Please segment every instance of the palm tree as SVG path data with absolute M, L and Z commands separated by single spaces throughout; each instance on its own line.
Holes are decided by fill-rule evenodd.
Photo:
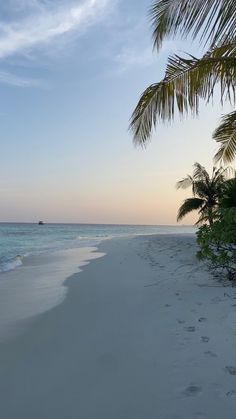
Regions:
M 232 178 L 226 181 L 224 185 L 222 197 L 220 200 L 220 207 L 226 209 L 232 208 L 236 208 L 236 173 L 235 176 Z
M 177 111 L 182 115 L 192 114 L 197 115 L 199 111 L 199 102 L 201 98 L 207 101 L 214 96 L 216 85 L 219 86 L 221 103 L 228 99 L 234 105 L 236 101 L 235 93 L 236 79 L 236 0 L 155 0 L 150 11 L 153 28 L 154 49 L 160 49 L 165 38 L 178 36 L 185 39 L 188 34 L 193 39 L 200 38 L 200 42 L 208 45 L 207 51 L 200 59 L 190 55 L 185 56 L 175 55 L 169 57 L 164 78 L 160 82 L 150 85 L 143 93 L 132 115 L 130 127 L 133 132 L 135 144 L 145 145 L 150 138 L 153 130 L 159 121 L 172 121 Z M 216 130 L 213 137 L 216 141 L 221 143 L 220 149 L 215 157 L 217 161 L 221 160 L 225 162 L 232 161 L 236 154 L 236 110 L 223 117 L 220 127 Z
M 200 216 L 196 224 L 200 224 L 206 221 L 211 225 L 213 224 L 216 209 L 218 208 L 219 200 L 222 194 L 222 190 L 225 182 L 226 173 L 227 169 L 219 168 L 220 169 L 213 168 L 212 176 L 210 176 L 204 167 L 198 163 L 194 163 L 194 167 L 193 176 L 188 175 L 176 184 L 177 189 L 185 189 L 191 186 L 192 188 L 193 197 L 185 200 L 178 210 L 177 221 L 182 220 L 186 215 L 195 210 L 197 210 Z

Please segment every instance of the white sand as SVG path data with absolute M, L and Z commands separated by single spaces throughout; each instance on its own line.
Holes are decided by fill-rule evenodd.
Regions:
M 9 271 L 1 274 L 0 283 L 0 342 L 19 334 L 32 317 L 48 310 L 60 303 L 65 297 L 67 289 L 64 285 L 65 279 L 77 272 L 91 260 L 103 256 L 103 254 L 96 252 L 97 248 L 92 247 L 60 250 L 39 255 L 31 255 L 24 259 L 24 263 L 16 270 Z
M 0 418 L 5 419 L 208 419 L 236 419 L 236 292 L 234 288 L 220 286 L 196 260 L 194 238 L 189 236 L 150 236 L 108 241 L 99 246 L 99 251 L 107 253 L 105 257 L 91 262 L 82 272 L 71 277 L 67 283 L 69 289 L 66 299 L 59 306 L 40 316 L 15 340 L 0 345 Z

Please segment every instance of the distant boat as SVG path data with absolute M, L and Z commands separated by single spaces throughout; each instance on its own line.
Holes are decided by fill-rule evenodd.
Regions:
M 40 220 L 38 223 L 38 225 L 44 225 L 44 222 Z

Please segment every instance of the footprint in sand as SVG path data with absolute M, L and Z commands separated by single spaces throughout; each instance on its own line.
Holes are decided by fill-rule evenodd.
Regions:
M 196 328 L 193 326 L 187 326 L 189 327 L 185 327 L 184 330 L 190 332 L 195 332 Z
M 186 396 L 195 396 L 201 393 L 202 389 L 200 386 L 194 385 L 190 385 L 184 390 L 183 394 Z
M 198 320 L 198 322 L 203 322 L 207 321 L 207 318 L 203 317 L 200 317 Z
M 236 390 L 231 390 L 227 392 L 226 395 L 228 397 L 236 397 Z
M 236 375 L 236 367 L 234 366 L 226 366 L 225 369 L 230 375 Z
M 205 343 L 209 342 L 210 338 L 206 336 L 202 336 L 201 339 L 201 341 Z
M 218 355 L 213 352 L 209 350 L 210 351 L 206 351 L 203 353 L 211 357 L 215 357 L 216 359 L 217 356 Z

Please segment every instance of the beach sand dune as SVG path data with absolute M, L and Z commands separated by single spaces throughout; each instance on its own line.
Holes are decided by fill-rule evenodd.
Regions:
M 204 265 L 197 262 L 195 256 L 196 248 L 194 236 L 162 235 L 109 240 L 99 245 L 99 251 L 106 253 L 104 257 L 93 261 L 80 272 L 67 279 L 68 293 L 66 299 L 58 306 L 38 317 L 17 337 L 0 345 L 0 418 L 5 419 L 228 419 L 236 419 L 236 290 L 229 286 L 224 286 L 211 276 Z

